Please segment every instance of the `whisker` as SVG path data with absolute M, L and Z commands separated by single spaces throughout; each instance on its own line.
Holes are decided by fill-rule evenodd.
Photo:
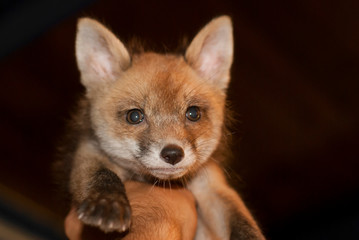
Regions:
M 154 190 L 153 189 L 156 185 L 158 183 L 158 179 L 156 179 L 152 185 L 150 189 L 150 192 Z
M 170 193 L 172 189 L 171 188 L 171 182 L 172 181 L 168 180 L 170 191 Z
M 129 176 L 129 181 L 132 181 L 135 175 L 135 173 L 133 171 L 130 177 Z
M 182 187 L 186 186 L 184 184 L 184 180 L 185 176 L 183 176 L 180 180 L 180 181 L 182 185 Z

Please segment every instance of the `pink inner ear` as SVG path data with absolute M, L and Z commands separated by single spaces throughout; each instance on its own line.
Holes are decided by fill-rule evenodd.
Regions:
M 115 64 L 112 56 L 108 49 L 104 46 L 100 45 L 100 46 L 90 48 L 88 54 L 88 62 L 89 66 L 98 79 L 109 79 L 107 80 L 113 79 L 115 74 L 113 70 L 113 64 Z
M 215 34 L 207 37 L 202 46 L 202 49 L 199 56 L 199 66 L 198 70 L 202 76 L 208 79 L 212 79 L 218 77 L 218 74 L 225 70 L 226 66 L 226 60 L 225 62 L 227 51 L 228 46 L 225 46 L 225 41 L 220 37 L 221 33 L 220 31 Z
M 201 56 L 200 59 L 201 63 L 199 69 L 200 75 L 201 75 L 206 78 L 211 79 L 216 77 L 216 76 L 221 70 L 220 68 L 223 63 L 223 57 L 219 55 L 216 53 L 210 53 L 202 54 L 201 52 Z
M 111 73 L 112 71 L 110 61 L 111 61 L 110 56 L 99 51 L 94 50 L 92 54 L 90 55 L 89 60 L 90 65 L 96 75 L 98 75 L 99 78 L 107 78 L 111 77 Z

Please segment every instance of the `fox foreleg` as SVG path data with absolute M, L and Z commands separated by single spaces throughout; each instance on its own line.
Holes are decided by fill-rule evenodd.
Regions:
M 131 208 L 126 193 L 124 185 L 120 177 L 105 164 L 105 163 L 109 161 L 102 156 L 97 154 L 88 144 L 84 144 L 76 154 L 73 168 L 71 174 L 71 192 L 73 196 L 73 204 L 77 209 L 79 219 L 86 224 L 99 228 L 105 232 L 109 232 L 114 231 L 123 232 L 129 229 L 131 221 Z
M 232 188 L 228 186 L 222 171 L 218 165 L 212 162 L 207 164 L 189 185 L 189 188 L 194 195 L 197 201 L 198 219 L 198 224 L 196 236 L 196 240 L 214 239 L 247 240 L 264 240 L 265 238 L 248 210 L 239 196 Z

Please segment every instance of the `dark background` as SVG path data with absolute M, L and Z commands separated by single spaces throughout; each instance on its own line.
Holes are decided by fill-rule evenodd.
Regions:
M 231 168 L 241 177 L 232 177 L 233 183 L 242 194 L 269 239 L 359 239 L 359 153 L 359 2 L 355 0 L 336 1 L 314 0 L 198 1 L 118 1 L 114 0 L 88 1 L 17 1 L 0 2 L 0 117 L 0 143 L 1 147 L 0 184 L 40 205 L 57 216 L 63 216 L 57 199 L 50 169 L 57 141 L 77 97 L 83 90 L 79 83 L 74 53 L 74 42 L 77 18 L 84 16 L 91 16 L 105 23 L 125 42 L 135 36 L 148 42 L 152 49 L 159 51 L 175 49 L 181 38 L 185 36 L 192 38 L 202 26 L 215 16 L 227 14 L 233 18 L 235 43 L 235 53 L 229 97 L 238 120 L 233 135 L 234 160 Z

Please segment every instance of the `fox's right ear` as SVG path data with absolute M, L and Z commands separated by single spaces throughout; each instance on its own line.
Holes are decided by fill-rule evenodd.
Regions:
M 101 24 L 95 20 L 88 18 L 79 19 L 76 40 L 76 56 L 78 65 L 81 75 L 81 82 L 86 88 L 88 92 L 98 88 L 102 85 L 114 81 L 119 77 L 121 73 L 129 67 L 131 62 L 129 53 L 121 41 L 111 32 Z

